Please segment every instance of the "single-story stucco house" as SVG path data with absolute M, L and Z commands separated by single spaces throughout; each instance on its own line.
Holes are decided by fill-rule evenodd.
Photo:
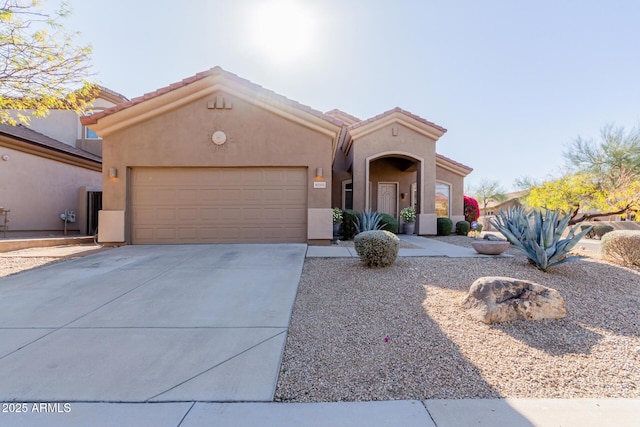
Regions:
M 220 68 L 215 68 L 80 120 L 103 139 L 103 207 L 99 220 L 99 240 L 104 243 L 155 244 L 243 242 L 293 242 L 328 243 L 332 237 L 332 207 L 367 209 L 388 213 L 397 218 L 402 207 L 415 206 L 418 213 L 417 232 L 423 235 L 436 233 L 436 217 L 445 215 L 455 221 L 463 219 L 463 180 L 473 169 L 436 153 L 436 142 L 447 130 L 404 110 L 397 108 L 363 121 L 338 110 L 323 113 L 284 97 Z

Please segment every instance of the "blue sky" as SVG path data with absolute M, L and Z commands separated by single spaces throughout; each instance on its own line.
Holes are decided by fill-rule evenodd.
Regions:
M 366 0 L 187 0 L 180 2 L 161 0 L 70 0 L 73 15 L 64 25 L 81 33 L 80 41 L 92 44 L 96 81 L 131 98 L 144 94 L 217 65 L 276 92 L 322 111 L 337 108 L 363 119 L 398 106 L 449 129 L 437 144 L 437 152 L 474 168 L 466 183 L 473 186 L 483 179 L 497 180 L 509 191 L 517 177 L 528 176 L 539 179 L 558 172 L 563 165 L 562 150 L 577 136 L 598 138 L 600 129 L 609 122 L 630 129 L 640 123 L 640 2 L 633 0 L 494 1 Z

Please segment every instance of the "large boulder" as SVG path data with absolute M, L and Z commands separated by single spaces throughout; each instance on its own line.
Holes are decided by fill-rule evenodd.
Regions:
M 506 277 L 483 277 L 478 279 L 472 284 L 468 294 L 462 304 L 474 318 L 488 324 L 506 322 L 516 320 L 558 319 L 566 316 L 566 312 L 564 300 L 558 291 L 533 282 Z

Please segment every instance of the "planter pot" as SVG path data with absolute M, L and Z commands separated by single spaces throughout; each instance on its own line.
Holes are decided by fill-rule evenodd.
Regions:
M 337 224 L 333 224 L 333 236 L 335 237 L 340 236 L 340 228 L 341 224 L 339 223 L 335 223 Z
M 405 223 L 404 222 L 403 227 L 404 234 L 414 234 L 415 230 L 415 223 Z
M 492 255 L 497 255 L 501 254 L 509 248 L 510 243 L 505 241 L 497 241 L 480 240 L 472 242 L 472 246 L 477 252 L 481 254 Z

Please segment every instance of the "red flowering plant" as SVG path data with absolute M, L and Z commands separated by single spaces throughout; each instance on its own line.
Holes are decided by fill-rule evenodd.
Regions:
M 471 223 L 478 220 L 480 214 L 479 205 L 476 199 L 472 197 L 464 195 L 464 211 L 465 221 Z

